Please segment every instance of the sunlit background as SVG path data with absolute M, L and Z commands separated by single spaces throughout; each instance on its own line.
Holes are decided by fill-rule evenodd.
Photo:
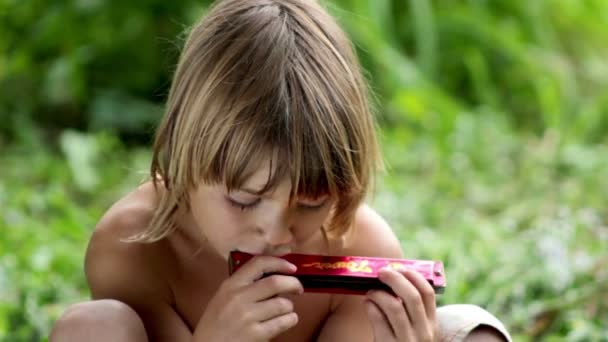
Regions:
M 439 303 L 477 303 L 503 319 L 516 341 L 608 341 L 608 105 L 608 1 L 602 0 L 335 0 L 327 5 L 352 37 L 377 98 L 382 142 L 389 168 L 380 178 L 376 195 L 369 201 L 384 215 L 400 237 L 407 258 L 443 259 L 447 268 L 448 288 Z M 70 303 L 88 298 L 82 267 L 86 242 L 97 221 L 110 204 L 146 177 L 153 131 L 159 119 L 186 28 L 204 13 L 209 1 L 117 0 L 0 0 L 0 341 L 36 341 L 46 339 L 53 322 Z

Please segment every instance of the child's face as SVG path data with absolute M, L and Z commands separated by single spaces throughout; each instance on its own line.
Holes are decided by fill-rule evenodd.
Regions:
M 336 199 L 327 195 L 316 198 L 307 198 L 299 197 L 289 203 L 291 185 L 288 179 L 283 181 L 275 188 L 261 195 L 254 194 L 265 186 L 271 168 L 263 167 L 256 171 L 241 189 L 228 192 L 224 185 L 210 185 L 202 184 L 190 194 L 192 217 L 208 242 L 222 257 L 227 258 L 230 251 L 236 249 L 246 252 L 277 255 L 289 253 L 295 250 L 318 232 L 327 218 Z

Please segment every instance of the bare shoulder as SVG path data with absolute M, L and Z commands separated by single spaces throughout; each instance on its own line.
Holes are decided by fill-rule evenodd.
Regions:
M 190 331 L 173 307 L 173 293 L 170 286 L 170 281 L 175 263 L 175 254 L 166 239 L 151 243 L 124 242 L 123 240 L 145 229 L 152 218 L 156 204 L 155 190 L 149 183 L 128 194 L 117 202 L 103 215 L 90 239 L 85 258 L 85 274 L 93 299 L 115 299 L 127 304 L 136 311 L 144 323 L 149 339 L 156 341 L 188 341 L 192 338 Z
M 144 293 L 151 294 L 161 294 L 164 290 L 159 277 L 162 273 L 163 265 L 168 258 L 168 250 L 163 242 L 147 244 L 141 243 L 127 242 L 123 240 L 145 229 L 153 214 L 155 203 L 154 189 L 147 184 L 126 195 L 118 201 L 102 216 L 91 237 L 88 246 L 85 259 L 85 273 L 93 299 L 109 298 L 127 301 L 135 301 L 136 297 Z
M 402 252 L 400 243 L 394 232 L 385 220 L 372 208 L 365 204 L 359 207 L 356 213 L 353 225 L 352 232 L 345 238 L 341 254 L 346 255 L 353 255 L 402 258 Z

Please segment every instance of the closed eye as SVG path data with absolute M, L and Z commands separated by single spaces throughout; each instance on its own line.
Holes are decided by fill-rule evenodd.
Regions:
M 303 209 L 310 210 L 316 210 L 320 209 L 326 205 L 328 201 L 328 198 L 324 199 L 324 200 L 317 204 L 302 203 L 298 203 L 298 207 Z
M 229 197 L 227 197 L 228 202 L 232 205 L 242 210 L 243 211 L 253 209 L 261 202 L 261 198 L 258 198 L 253 201 L 247 203 L 243 203 L 235 200 Z

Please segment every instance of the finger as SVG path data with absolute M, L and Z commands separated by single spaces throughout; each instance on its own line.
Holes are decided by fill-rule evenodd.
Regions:
M 405 276 L 393 270 L 388 269 L 384 269 L 379 272 L 379 279 L 390 287 L 396 295 L 402 299 L 406 311 L 412 326 L 413 327 L 418 330 L 426 330 L 426 324 L 428 320 L 425 310 L 421 295 L 418 290 Z
M 407 315 L 405 308 L 401 299 L 394 296 L 385 291 L 377 290 L 375 291 L 370 291 L 367 295 L 368 299 L 374 303 L 383 313 L 390 326 L 395 337 L 400 338 L 404 337 L 407 332 L 411 330 L 411 323 Z
M 304 289 L 299 279 L 293 276 L 275 274 L 275 275 L 268 276 L 257 281 L 252 284 L 245 290 L 246 294 L 245 295 L 248 300 L 255 301 L 262 301 L 276 296 L 282 294 L 299 294 L 303 293 Z
M 247 285 L 261 278 L 266 274 L 271 273 L 277 273 L 290 274 L 296 271 L 297 267 L 284 259 L 270 256 L 255 256 L 235 272 L 231 277 L 231 281 L 238 285 Z
M 280 297 L 279 296 L 260 302 L 256 303 L 248 313 L 251 321 L 260 322 L 268 320 L 277 317 L 290 313 L 294 311 L 294 307 L 293 302 L 286 298 Z
M 425 308 L 426 315 L 431 321 L 435 321 L 436 313 L 436 297 L 435 292 L 433 288 L 430 284 L 419 272 L 412 270 L 406 270 L 401 273 L 410 281 L 410 283 L 415 287 L 416 287 L 422 298 L 422 301 Z
M 395 339 L 395 336 L 391 327 L 386 317 L 382 311 L 374 302 L 370 300 L 366 300 L 365 303 L 368 317 L 372 326 L 375 341 L 390 341 Z
M 282 333 L 295 326 L 298 322 L 298 315 L 294 312 L 286 314 L 258 323 L 256 330 L 257 330 L 257 335 L 263 340 L 267 341 L 272 339 L 278 335 Z

